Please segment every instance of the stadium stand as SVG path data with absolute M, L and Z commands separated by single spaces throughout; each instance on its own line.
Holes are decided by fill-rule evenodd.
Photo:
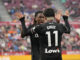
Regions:
M 78 20 L 80 20 L 80 0 L 65 0 L 65 2 L 62 1 L 64 6 L 66 6 L 64 7 L 70 11 L 70 15 L 73 19 Z
M 0 51 L 7 52 L 13 51 L 14 52 L 18 52 L 19 50 L 19 52 L 23 51 L 21 52 L 25 51 L 30 52 L 31 46 L 30 45 L 30 41 L 27 41 L 31 39 L 27 38 L 29 39 L 23 38 L 20 37 L 21 27 L 19 26 L 22 26 L 18 23 L 16 24 L 12 22 L 13 23 L 9 22 L 0 22 Z M 62 43 L 62 50 L 67 50 L 65 51 L 74 50 L 80 50 L 80 36 L 78 32 L 77 33 L 75 29 L 78 28 L 80 28 L 80 23 L 79 25 L 77 24 L 78 25 L 76 28 L 76 25 L 74 29 L 72 26 L 71 33 L 69 34 L 64 34 L 63 37 L 61 45 Z
M 11 52 L 9 51 L 16 52 L 14 51 L 18 52 L 23 51 L 28 51 L 29 52 L 31 47 L 30 46 L 30 42 L 28 42 L 28 40 L 26 38 L 22 39 L 20 35 L 20 25 L 12 25 L 5 23 L 7 24 L 0 25 L 0 53 L 1 51 L 6 52 Z
M 15 20 L 14 13 L 17 12 L 23 12 L 21 13 L 26 14 L 30 16 L 31 15 L 35 13 L 33 12 L 36 12 L 38 10 L 44 10 L 46 8 L 50 7 L 54 7 L 51 2 L 50 0 L 3 0 L 3 2 L 8 11 L 9 14 L 11 15 L 13 20 Z M 38 4 L 38 2 L 39 2 L 39 3 Z
M 20 24 L 16 24 L 18 25 L 14 24 L 13 26 L 13 23 L 17 23 L 20 22 L 16 20 L 14 14 L 16 12 L 21 12 L 26 15 L 26 22 L 29 22 L 27 21 L 31 22 L 33 21 L 34 13 L 35 11 L 40 10 L 44 10 L 46 8 L 51 7 L 56 9 L 54 5 L 55 4 L 52 4 L 50 0 L 2 0 L 4 4 L 7 9 L 8 13 L 12 16 L 13 20 L 13 22 L 11 23 L 10 21 L 9 23 L 5 22 L 1 23 L 0 21 L 0 52 L 15 52 L 19 51 L 20 52 L 24 52 L 26 51 L 30 53 L 31 48 L 30 43 L 28 40 L 30 39 L 22 38 L 20 37 L 21 27 L 20 29 Z M 73 28 L 72 26 L 72 30 L 69 36 L 68 34 L 66 35 L 65 33 L 63 36 L 62 43 L 61 41 L 62 47 L 63 52 L 64 50 L 67 51 L 79 50 L 80 52 L 80 35 L 77 31 L 76 33 L 76 28 Z M 80 0 L 64 0 L 66 1 L 62 1 L 62 4 L 67 8 L 65 9 L 69 9 L 70 13 L 70 16 L 76 19 L 76 20 L 80 20 Z M 77 28 L 80 28 L 80 23 L 79 25 L 77 24 L 78 25 Z

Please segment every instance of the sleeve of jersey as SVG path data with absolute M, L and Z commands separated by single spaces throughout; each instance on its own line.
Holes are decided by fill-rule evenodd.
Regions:
M 70 33 L 70 25 L 68 21 L 68 16 L 65 16 L 64 14 L 63 18 L 65 23 L 65 25 L 63 25 L 64 34 L 65 33 Z
M 24 17 L 20 19 L 21 25 L 22 25 L 21 36 L 23 38 L 28 35 L 30 34 L 29 29 L 27 27 L 26 29 L 25 20 L 24 21 L 25 17 Z

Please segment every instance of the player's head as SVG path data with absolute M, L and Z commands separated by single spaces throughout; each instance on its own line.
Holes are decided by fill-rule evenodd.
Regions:
M 54 9 L 50 8 L 48 8 L 44 10 L 44 16 L 47 17 L 55 17 L 55 13 Z
M 49 8 L 45 9 L 43 13 L 47 20 L 53 20 L 55 16 L 55 10 L 52 8 Z
M 39 24 L 44 22 L 44 16 L 43 11 L 38 11 L 35 13 L 34 24 Z

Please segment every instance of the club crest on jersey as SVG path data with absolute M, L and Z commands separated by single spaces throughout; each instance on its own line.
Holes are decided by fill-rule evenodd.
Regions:
M 58 49 L 56 49 L 52 50 L 54 49 L 49 49 L 49 51 L 46 47 L 45 49 L 45 53 L 60 53 L 60 50 Z
M 37 38 L 40 36 L 36 33 L 35 36 Z

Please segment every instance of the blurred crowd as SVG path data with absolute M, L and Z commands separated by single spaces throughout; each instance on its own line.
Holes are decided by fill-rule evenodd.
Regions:
M 30 40 L 28 35 L 27 39 L 25 36 L 25 38 L 21 38 L 20 34 L 21 32 L 21 25 L 12 25 L 7 24 L 3 25 L 0 25 L 0 52 L 3 51 L 3 52 L 14 51 L 30 51 L 31 49 Z M 34 12 L 36 12 L 38 10 L 44 10 L 46 8 L 51 7 L 56 9 L 54 5 L 55 4 L 52 4 L 50 0 L 3 0 L 4 4 L 6 7 L 9 13 L 12 17 L 15 23 L 16 20 L 15 19 L 14 13 L 17 12 L 21 12 L 26 15 L 26 19 L 24 20 L 31 22 L 33 20 L 34 16 Z M 80 50 L 80 36 L 73 27 L 72 30 L 70 34 L 64 34 L 63 37 L 61 44 L 62 44 L 62 50 Z M 73 18 L 74 18 L 78 17 L 77 18 L 80 16 L 80 0 L 62 0 L 63 3 L 68 10 L 69 8 L 70 14 Z
M 14 15 L 15 12 L 21 12 L 27 16 L 28 16 L 30 17 L 26 17 L 30 20 L 29 18 L 33 18 L 32 17 L 36 11 L 40 10 L 44 10 L 46 8 L 50 7 L 55 8 L 54 4 L 52 4 L 51 0 L 3 0 L 3 2 L 8 11 L 8 12 L 11 16 L 14 21 L 16 19 Z
M 29 17 L 28 18 L 31 18 L 33 16 L 34 12 L 38 11 L 38 10 L 44 10 L 45 8 L 48 8 L 50 7 L 56 9 L 55 5 L 52 3 L 53 0 L 2 0 L 5 6 L 7 9 L 9 14 L 10 14 L 13 20 L 15 20 L 16 19 L 14 15 L 15 12 L 21 12 L 27 16 L 29 15 Z M 66 9 L 68 9 L 70 11 L 70 15 L 71 17 L 76 20 L 79 20 L 80 19 L 80 0 L 61 0 L 62 4 L 65 6 Z M 55 0 L 54 0 L 55 1 Z
M 76 32 L 76 31 L 73 27 L 70 34 L 64 34 L 62 40 L 61 45 L 62 43 L 62 50 L 68 50 L 66 51 L 76 50 L 80 50 L 80 36 L 78 32 Z
M 21 38 L 20 31 L 21 33 L 21 25 L 16 24 L 18 25 L 13 25 L 7 24 L 5 25 L 0 25 L 0 51 L 7 52 L 14 51 L 12 52 L 17 51 L 15 52 L 19 51 L 17 52 L 22 51 L 29 51 L 30 53 L 31 48 L 29 36 L 24 38 Z M 80 50 L 80 35 L 75 31 L 76 30 L 72 28 L 72 30 L 70 34 L 64 34 L 63 37 L 61 44 L 62 44 L 62 50 Z
M 21 38 L 20 32 L 21 34 L 21 29 L 20 25 L 11 25 L 7 24 L 5 25 L 1 25 L 0 28 L 0 52 L 11 52 L 18 51 L 16 52 L 25 51 L 30 51 L 31 50 L 30 43 L 29 39 L 23 38 Z M 29 38 L 29 37 L 28 36 L 28 38 Z
M 63 3 L 67 10 L 68 9 L 70 11 L 70 15 L 73 19 L 77 20 L 80 19 L 80 0 L 62 0 Z

